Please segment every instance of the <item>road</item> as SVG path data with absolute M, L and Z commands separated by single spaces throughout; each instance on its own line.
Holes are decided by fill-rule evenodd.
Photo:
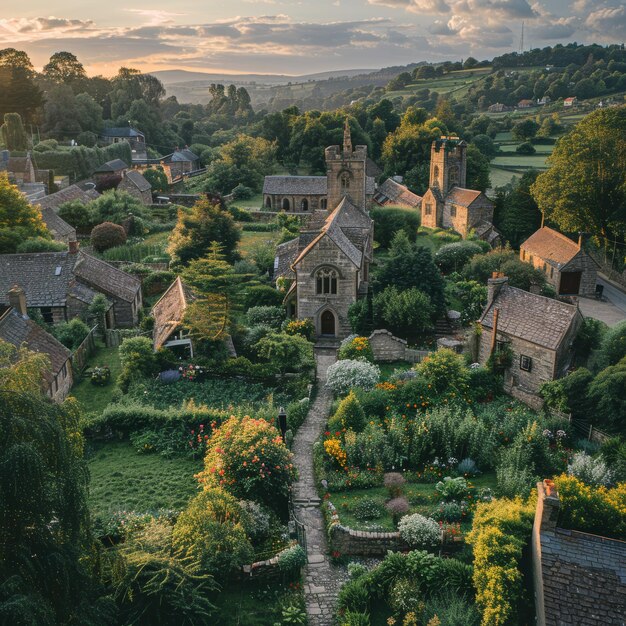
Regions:
M 614 284 L 610 283 L 599 276 L 597 277 L 597 283 L 604 286 L 603 296 L 607 298 L 610 302 L 622 311 L 626 316 L 626 292 L 623 291 L 614 286 Z

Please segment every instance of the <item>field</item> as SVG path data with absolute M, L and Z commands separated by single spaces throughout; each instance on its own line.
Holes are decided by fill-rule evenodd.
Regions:
M 408 85 L 404 89 L 386 93 L 385 97 L 403 96 L 410 95 L 419 90 L 426 89 L 442 94 L 453 94 L 456 96 L 462 95 L 463 90 L 467 89 L 467 87 L 491 73 L 491 67 L 485 68 L 478 68 L 470 70 L 461 70 L 448 73 L 443 76 L 430 79 L 421 79 Z
M 275 232 L 259 232 L 243 231 L 239 245 L 239 250 L 243 257 L 247 257 L 256 246 L 267 242 L 271 242 L 273 246 L 279 233 Z
M 147 512 L 163 509 L 181 510 L 197 490 L 197 483 L 193 476 L 201 469 L 201 461 L 180 457 L 170 459 L 154 454 L 140 454 L 135 451 L 129 442 L 112 441 L 102 444 L 96 444 L 88 453 L 88 465 L 91 476 L 89 502 L 93 514 L 105 514 L 109 512 L 124 510 L 128 511 Z

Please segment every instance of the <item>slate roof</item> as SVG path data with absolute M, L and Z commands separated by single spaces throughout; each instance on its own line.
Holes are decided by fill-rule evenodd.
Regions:
M 414 208 L 418 208 L 421 204 L 422 198 L 412 192 L 404 185 L 388 177 L 379 187 L 373 199 L 382 206 L 389 205 L 399 205 Z
M 155 304 L 152 309 L 151 314 L 154 319 L 153 342 L 155 351 L 161 348 L 183 320 L 185 311 L 189 303 L 195 299 L 192 292 L 182 281 L 180 277 L 177 277 L 166 291 Z
M 626 613 L 626 542 L 559 528 L 553 533 L 541 533 L 541 556 L 546 624 L 557 624 L 583 626 L 615 626 L 624 624 Z
M 500 288 L 493 300 L 485 309 L 479 321 L 483 327 L 493 328 L 493 312 L 495 308 L 499 308 L 498 323 L 498 332 L 528 341 L 535 344 L 552 350 L 556 350 L 576 317 L 580 313 L 577 307 L 513 287 L 505 283 Z
M 110 128 L 105 128 L 102 132 L 102 137 L 144 137 L 143 133 L 131 127 L 112 127 Z
M 130 170 L 125 173 L 125 178 L 129 180 L 140 192 L 151 191 L 151 185 L 145 177 L 139 171 L 135 170 Z
M 24 343 L 30 350 L 47 355 L 50 359 L 51 371 L 45 372 L 44 376 L 47 382 L 51 383 L 56 375 L 71 356 L 71 352 L 50 334 L 29 318 L 25 318 L 12 308 L 8 308 L 0 318 L 0 339 L 19 347 Z
M 164 157 L 163 161 L 167 163 L 172 162 L 196 162 L 200 158 L 187 148 L 185 148 L 181 150 L 176 150 L 171 154 Z
M 445 200 L 461 206 L 469 207 L 474 202 L 483 194 L 477 190 L 473 190 L 457 187 L 453 187 L 446 196 Z
M 91 190 L 91 193 L 82 189 L 76 185 L 71 185 L 54 193 L 37 200 L 36 203 L 43 208 L 49 208 L 58 209 L 59 206 L 67 202 L 77 200 L 83 203 L 87 203 L 100 196 L 95 190 Z M 94 199 L 94 193 L 96 194 Z
M 141 287 L 141 280 L 109 264 L 81 251 L 72 255 L 68 251 L 56 252 L 12 254 L 0 255 L 0 303 L 8 303 L 7 294 L 10 288 L 17 284 L 23 288 L 28 306 L 37 307 L 63 307 L 75 281 L 87 284 L 91 290 L 132 302 Z M 87 292 L 81 291 L 85 298 Z
M 366 175 L 375 179 L 379 177 L 383 172 L 382 168 L 377 164 L 369 157 L 367 157 L 366 164 Z
M 276 249 L 273 278 L 274 281 L 281 277 L 285 277 L 294 278 L 294 274 L 291 266 L 298 256 L 300 251 L 299 247 L 301 237 L 296 237 L 296 238 L 278 245 Z
M 284 194 L 307 195 L 327 195 L 327 180 L 326 176 L 266 176 L 264 180 L 263 194 Z
M 41 212 L 43 220 L 47 227 L 55 236 L 56 239 L 67 239 L 67 238 L 75 240 L 76 236 L 76 229 L 58 216 L 52 208 L 41 208 Z
M 129 166 L 123 160 L 119 159 L 114 159 L 103 164 L 94 170 L 94 173 L 107 173 L 116 172 L 123 169 L 128 169 Z
M 581 251 L 577 244 L 566 236 L 551 228 L 547 227 L 542 227 L 530 236 L 520 247 L 528 253 L 538 257 L 558 268 L 567 264 Z

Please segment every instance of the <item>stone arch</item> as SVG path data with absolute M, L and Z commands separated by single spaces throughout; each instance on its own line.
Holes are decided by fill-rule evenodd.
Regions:
M 339 180 L 341 191 L 344 193 L 348 193 L 350 189 L 352 176 L 350 172 L 346 170 L 342 170 L 339 174 Z
M 338 326 L 338 317 L 335 311 L 329 307 L 324 307 L 318 314 L 316 319 L 317 321 L 316 326 L 317 334 L 325 336 L 337 336 Z
M 305 198 L 304 197 L 301 201 L 300 206 L 301 211 L 308 211 L 309 205 L 308 200 Z
M 266 198 L 265 205 L 267 209 L 271 209 L 272 207 L 272 201 L 270 196 L 267 196 Z
M 288 198 L 283 198 L 282 201 L 281 208 L 286 211 L 289 211 L 290 209 L 290 202 Z

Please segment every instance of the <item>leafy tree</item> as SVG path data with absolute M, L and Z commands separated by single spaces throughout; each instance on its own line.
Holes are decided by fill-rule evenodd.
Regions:
M 460 390 L 466 382 L 469 375 L 469 371 L 462 356 L 447 348 L 444 348 L 432 353 L 421 362 L 416 368 L 418 371 L 428 382 L 437 393 L 444 393 L 450 390 Z
M 469 144 L 467 148 L 467 183 L 468 188 L 485 192 L 491 186 L 489 173 L 490 171 L 489 158 L 485 155 L 473 144 Z
M 384 248 L 388 248 L 397 232 L 402 231 L 405 233 L 410 241 L 415 242 L 417 235 L 417 230 L 420 224 L 420 217 L 418 212 L 384 207 L 371 209 L 370 215 L 374 221 L 374 232 L 376 241 Z
M 0 253 L 10 253 L 15 252 L 18 245 L 26 239 L 40 236 L 47 239 L 51 237 L 44 223 L 39 209 L 28 202 L 15 185 L 10 184 L 6 173 L 0 171 Z
M 126 232 L 122 226 L 109 222 L 104 222 L 93 228 L 91 235 L 91 244 L 97 252 L 102 252 L 116 246 L 122 245 L 126 243 L 127 237 Z
M 78 117 L 78 121 L 82 130 L 91 132 L 95 134 L 99 134 L 103 126 L 103 108 L 92 96 L 87 93 L 79 93 L 76 97 L 76 112 Z
M 21 116 L 17 113 L 6 113 L 4 116 L 4 123 L 0 128 L 0 132 L 4 145 L 11 151 L 25 151 L 28 145 L 26 132 L 22 123 Z
M 168 252 L 171 256 L 173 261 L 183 264 L 206 255 L 213 243 L 217 242 L 224 251 L 225 258 L 229 261 L 233 261 L 238 258 L 237 245 L 241 236 L 240 230 L 234 221 L 232 215 L 216 202 L 206 199 L 198 201 L 190 210 L 183 209 L 179 210 L 177 223 L 169 239 Z
M 544 273 L 536 269 L 528 263 L 522 262 L 510 248 L 499 248 L 484 254 L 476 255 L 472 258 L 463 270 L 463 274 L 467 279 L 477 281 L 484 285 L 494 272 L 499 271 L 505 274 L 509 279 L 509 285 L 529 291 L 531 285 L 544 286 L 546 282 Z
M 485 134 L 477 134 L 472 140 L 472 144 L 476 146 L 481 153 L 490 160 L 495 157 L 498 151 L 498 148 L 492 138 Z
M 589 386 L 593 379 L 591 372 L 585 368 L 579 368 L 570 374 L 562 378 L 544 383 L 541 387 L 540 392 L 548 407 L 564 413 L 571 413 L 574 417 L 583 418 L 587 418 L 590 408 L 588 394 Z
M 58 215 L 66 222 L 80 231 L 84 233 L 89 233 L 96 221 L 93 208 L 90 204 L 85 204 L 78 200 L 73 200 L 60 205 Z
M 626 321 L 623 321 L 613 327 L 608 329 L 605 334 L 600 345 L 600 352 L 598 356 L 598 361 L 601 367 L 606 367 L 611 365 L 615 365 L 626 356 Z
M 513 137 L 518 140 L 526 141 L 536 136 L 539 129 L 539 125 L 532 118 L 528 118 L 519 122 L 518 122 L 513 126 L 512 131 Z
M 124 191 L 111 190 L 105 192 L 98 198 L 89 204 L 89 208 L 93 215 L 95 221 L 103 222 L 107 221 L 120 224 L 129 218 L 129 216 L 142 218 L 146 213 L 145 207 L 138 199 Z
M 10 48 L 0 50 L 0 116 L 9 113 L 19 113 L 25 121 L 32 121 L 35 115 L 44 102 L 42 90 L 33 82 L 35 74 L 31 61 L 25 52 Z
M 393 285 L 389 285 L 381 292 L 374 295 L 373 300 L 373 310 L 374 322 L 376 326 L 384 325 L 393 331 L 403 334 L 410 332 L 424 332 L 432 328 L 432 319 L 435 312 L 428 295 L 414 287 L 400 291 Z
M 329 430 L 334 431 L 343 429 L 348 430 L 352 430 L 356 432 L 361 432 L 367 424 L 366 414 L 353 390 L 346 397 L 342 399 L 334 415 L 329 423 Z
M 124 340 L 118 349 L 122 370 L 118 378 L 118 384 L 122 391 L 126 392 L 133 381 L 146 377 L 152 376 L 158 372 L 159 365 L 158 360 L 153 350 L 152 341 L 146 337 L 132 337 Z
M 463 323 L 467 324 L 474 321 L 478 320 L 481 315 L 487 300 L 487 287 L 483 284 L 472 280 L 466 281 L 461 280 L 453 283 L 451 287 L 453 293 L 462 302 L 461 318 Z
M 45 117 L 45 128 L 47 132 L 61 139 L 69 135 L 74 136 L 82 130 L 79 120 L 79 116 L 76 98 L 70 86 L 66 84 L 59 84 L 53 86 L 47 93 L 44 107 Z
M 517 146 L 516 151 L 517 154 L 526 155 L 534 155 L 536 152 L 536 150 L 532 144 L 528 142 L 525 142 Z
M 481 246 L 474 242 L 470 241 L 460 241 L 442 246 L 435 254 L 434 261 L 440 267 L 442 271 L 447 273 L 460 271 L 469 260 L 474 256 L 482 252 Z
M 282 374 L 289 372 L 295 372 L 305 374 L 310 373 L 314 368 L 313 345 L 300 335 L 292 335 L 282 332 L 271 332 L 257 342 L 254 347 L 257 357 L 269 363 L 273 371 Z
M 89 328 L 80 318 L 74 318 L 68 322 L 64 322 L 53 327 L 53 334 L 63 345 L 73 351 L 77 349 L 87 336 L 89 333 Z
M 626 233 L 626 131 L 626 107 L 619 107 L 591 113 L 577 124 L 572 131 L 560 139 L 548 161 L 551 167 L 539 176 L 531 188 L 531 192 L 540 209 L 563 230 L 567 232 L 583 231 L 592 233 L 597 239 Z
M 153 193 L 165 193 L 169 191 L 169 185 L 166 174 L 164 172 L 162 167 L 158 166 L 157 168 L 151 168 L 143 172 L 143 175 L 151 185 Z
M 67 85 L 85 79 L 87 76 L 84 67 L 78 60 L 75 55 L 69 52 L 62 51 L 53 54 L 50 58 L 49 62 L 43 67 L 42 74 L 45 78 L 54 82 Z

